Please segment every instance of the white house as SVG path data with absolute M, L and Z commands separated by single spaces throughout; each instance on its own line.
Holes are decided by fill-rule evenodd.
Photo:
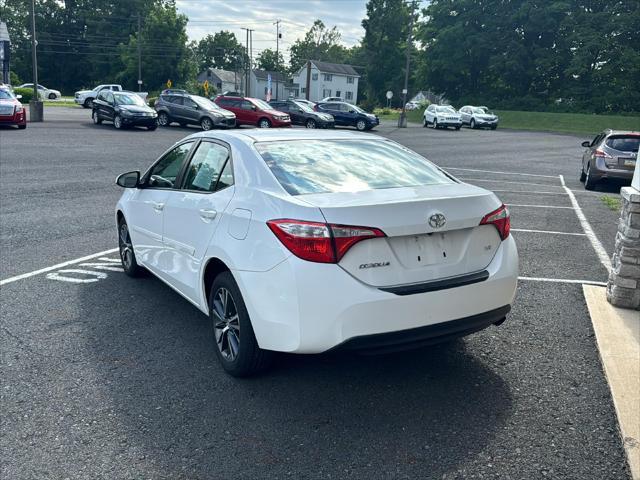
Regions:
M 299 85 L 300 89 L 300 97 L 304 97 L 316 102 L 330 96 L 339 97 L 350 103 L 356 104 L 358 97 L 358 83 L 360 76 L 351 65 L 337 64 L 312 60 L 310 63 L 310 72 L 311 76 L 309 86 L 309 92 L 308 97 L 306 92 L 307 84 L 307 80 L 308 64 L 306 64 L 293 76 L 293 82 Z
M 285 86 L 290 85 L 290 80 L 283 74 L 278 72 L 255 69 L 251 71 L 251 79 L 249 96 L 265 100 L 267 99 L 268 85 L 268 77 L 271 76 L 271 99 L 286 99 L 288 95 L 285 91 Z

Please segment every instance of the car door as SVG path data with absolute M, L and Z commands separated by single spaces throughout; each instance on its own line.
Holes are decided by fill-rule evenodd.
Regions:
M 428 123 L 433 123 L 435 115 L 434 110 L 435 112 L 435 107 L 431 104 L 426 110 L 424 116 L 425 114 L 425 118 Z
M 355 126 L 360 117 L 360 115 L 351 105 L 344 103 L 339 104 L 340 112 L 344 118 L 344 125 Z
M 200 304 L 201 294 L 200 274 L 204 256 L 222 215 L 234 195 L 232 164 L 230 148 L 227 144 L 209 139 L 203 139 L 196 148 L 184 173 L 181 189 L 170 192 L 164 211 L 163 241 L 167 252 L 167 262 L 163 263 L 164 273 L 174 287 L 196 304 Z
M 340 104 L 334 103 L 327 103 L 322 105 L 322 109 L 334 116 L 334 120 L 336 125 L 340 125 L 342 126 L 347 125 L 345 117 L 340 109 Z
M 200 113 L 198 109 L 198 106 L 195 101 L 187 97 L 184 97 L 183 100 L 182 113 L 183 111 L 183 118 L 187 120 L 190 124 L 199 124 L 199 119 Z
M 250 101 L 245 99 L 241 101 L 240 106 L 241 115 L 243 120 L 243 123 L 247 124 L 256 125 L 258 120 L 258 116 L 257 107 Z
M 187 159 L 196 141 L 192 140 L 179 144 L 166 153 L 150 168 L 141 181 L 142 187 L 135 190 L 127 203 L 129 209 L 125 212 L 130 233 L 138 261 L 158 275 L 162 272 L 164 245 L 162 238 L 164 210 L 170 192 L 176 188 L 184 163 Z
M 110 91 L 106 91 L 104 96 L 105 100 L 100 103 L 100 107 L 103 113 L 102 114 L 103 118 L 108 120 L 113 121 L 115 114 L 115 99 L 113 93 Z
M 596 135 L 589 146 L 585 150 L 583 154 L 582 163 L 583 167 L 583 171 L 587 172 L 587 165 L 590 161 L 593 156 L 595 151 L 604 137 L 606 133 L 601 133 Z
M 461 117 L 461 119 L 462 123 L 467 124 L 469 123 L 470 119 L 469 110 L 471 110 L 467 107 L 464 107 L 459 110 Z

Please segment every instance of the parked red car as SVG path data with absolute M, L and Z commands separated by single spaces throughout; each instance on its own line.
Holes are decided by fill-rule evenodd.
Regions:
M 0 88 L 0 125 L 17 125 L 19 129 L 25 129 L 27 125 L 26 122 L 26 112 L 23 106 L 19 100 L 20 96 L 16 97 L 8 88 Z
M 291 127 L 291 121 L 288 114 L 274 109 L 271 105 L 262 100 L 254 98 L 229 96 L 222 95 L 215 98 L 214 102 L 223 108 L 232 112 L 236 115 L 236 125 L 253 125 L 261 128 L 280 127 Z

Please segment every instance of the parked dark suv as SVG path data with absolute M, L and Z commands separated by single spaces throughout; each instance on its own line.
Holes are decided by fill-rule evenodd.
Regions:
M 272 100 L 268 103 L 277 110 L 283 112 L 289 113 L 291 119 L 291 123 L 295 125 L 302 125 L 308 128 L 331 128 L 335 126 L 334 117 L 330 114 L 315 111 L 306 104 L 290 99 L 289 100 L 279 101 Z
M 235 127 L 236 121 L 235 114 L 220 107 L 212 101 L 204 97 L 176 92 L 174 91 L 167 94 L 161 94 L 155 104 L 155 108 L 158 113 L 158 124 L 161 126 L 169 126 L 172 122 L 176 122 L 183 126 L 189 124 L 196 125 L 200 125 L 203 130 L 209 130 L 215 127 L 226 128 L 230 128 Z
M 334 118 L 335 126 L 354 126 L 360 131 L 369 130 L 380 124 L 377 116 L 366 112 L 357 106 L 344 102 L 321 102 L 315 105 L 315 110 L 321 112 L 331 114 Z

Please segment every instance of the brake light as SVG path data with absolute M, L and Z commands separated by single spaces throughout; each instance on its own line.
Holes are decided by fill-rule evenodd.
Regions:
M 604 151 L 600 149 L 596 149 L 594 153 L 595 158 L 596 157 L 605 158 L 613 158 L 613 157 Z
M 308 261 L 320 263 L 338 263 L 351 247 L 362 240 L 385 236 L 384 232 L 376 228 L 330 224 L 288 219 L 268 220 L 267 225 L 288 250 L 298 257 Z
M 510 215 L 508 210 L 504 204 L 501 207 L 488 214 L 484 216 L 479 225 L 494 225 L 498 232 L 501 240 L 505 240 L 509 236 L 510 230 Z

